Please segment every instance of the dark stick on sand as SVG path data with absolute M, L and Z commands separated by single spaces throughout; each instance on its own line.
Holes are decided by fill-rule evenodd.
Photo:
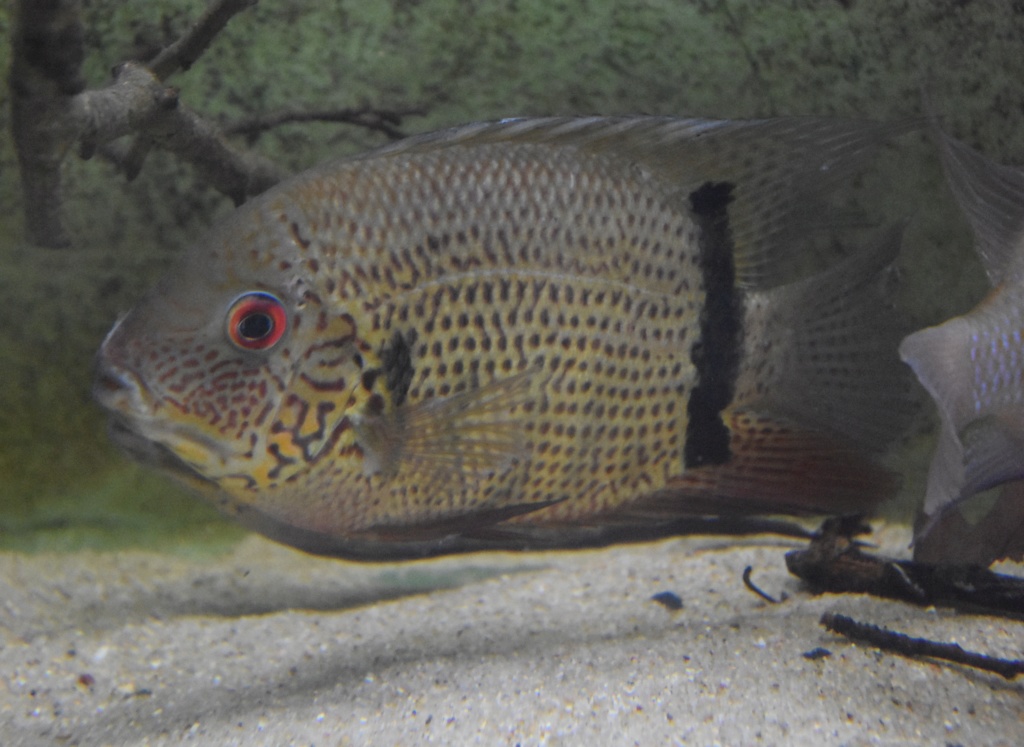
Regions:
M 1024 660 L 1008 660 L 965 650 L 957 644 L 932 641 L 928 639 L 913 637 L 870 624 L 857 621 L 841 614 L 824 613 L 819 623 L 830 631 L 851 639 L 864 642 L 881 649 L 909 657 L 928 657 L 965 665 L 982 670 L 996 673 L 1007 679 L 1013 679 L 1024 671 Z

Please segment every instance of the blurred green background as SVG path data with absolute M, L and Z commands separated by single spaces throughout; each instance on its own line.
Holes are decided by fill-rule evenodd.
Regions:
M 187 105 L 221 122 L 288 107 L 422 107 L 426 113 L 402 123 L 408 134 L 466 121 L 521 115 L 642 113 L 726 117 L 827 114 L 895 119 L 920 116 L 925 93 L 947 130 L 1003 162 L 1024 163 L 1021 62 L 1024 58 L 1024 5 L 1003 0 L 805 0 L 801 2 L 658 0 L 392 0 L 388 2 L 265 0 L 235 18 L 193 68 L 172 78 Z M 214 513 L 166 481 L 128 463 L 107 444 L 101 415 L 89 398 L 93 355 L 106 331 L 178 253 L 232 206 L 165 153 L 153 153 L 132 184 L 101 159 L 68 159 L 65 170 L 66 214 L 75 241 L 71 249 L 49 250 L 30 246 L 24 239 L 18 174 L 9 129 L 7 80 L 0 92 L 0 284 L 7 320 L 0 347 L 0 547 L 20 549 L 139 545 L 147 547 L 230 541 L 241 533 L 218 521 Z M 911 135 L 884 160 L 870 185 L 880 210 L 911 219 L 901 260 L 904 302 L 919 326 L 963 312 L 985 294 L 985 279 L 971 249 L 970 236 L 945 190 L 935 155 L 923 135 Z M 88 85 L 103 86 L 113 65 L 127 58 L 146 59 L 183 32 L 206 5 L 199 0 L 90 0 L 84 3 Z M 385 142 L 382 135 L 342 124 L 296 124 L 275 129 L 250 144 L 293 170 Z M 908 451 L 905 511 L 920 494 L 919 479 L 931 444 L 924 441 Z M 0 34 L 9 37 L 13 2 L 0 4 Z M 10 45 L 0 42 L 0 67 L 7 71 Z

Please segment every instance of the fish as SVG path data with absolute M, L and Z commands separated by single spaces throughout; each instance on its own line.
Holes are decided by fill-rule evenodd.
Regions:
M 894 493 L 899 479 L 876 458 L 895 431 L 905 389 L 886 277 L 900 245 L 900 230 L 890 229 L 817 272 L 798 274 L 809 238 L 823 230 L 822 206 L 894 132 L 892 124 L 828 118 L 721 120 L 650 117 L 515 118 L 455 127 L 315 166 L 244 204 L 214 228 L 110 331 L 98 352 L 94 396 L 110 415 L 109 435 L 130 455 L 169 473 L 244 526 L 310 553 L 360 560 L 395 560 L 479 550 L 584 547 L 672 535 L 685 517 L 866 512 Z
M 940 431 L 929 470 L 922 512 L 915 523 L 914 554 L 917 560 L 946 564 L 963 563 L 986 565 L 999 558 L 1024 556 L 1024 383 L 1024 170 L 998 164 L 933 125 L 933 136 L 938 145 L 947 184 L 975 234 L 975 246 L 991 286 L 991 292 L 969 312 L 911 334 L 900 344 L 900 354 L 935 402 L 940 417 Z M 980 521 L 968 521 L 961 512 L 973 496 L 997 486 L 1004 486 L 1002 494 Z

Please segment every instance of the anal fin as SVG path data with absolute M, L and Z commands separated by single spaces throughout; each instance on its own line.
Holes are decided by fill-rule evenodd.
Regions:
M 802 515 L 870 512 L 878 503 L 894 495 L 899 485 L 897 476 L 870 458 L 865 451 L 841 436 L 799 427 L 788 421 L 746 410 L 734 410 L 723 414 L 730 433 L 730 459 L 722 464 L 692 469 L 672 480 L 668 486 L 636 507 L 639 511 L 671 516 L 697 513 L 719 515 L 754 514 L 787 514 Z

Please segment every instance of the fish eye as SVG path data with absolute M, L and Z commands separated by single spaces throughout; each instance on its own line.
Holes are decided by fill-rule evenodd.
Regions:
M 232 303 L 228 315 L 227 333 L 231 342 L 242 349 L 259 351 L 268 349 L 273 346 L 282 338 L 287 327 L 287 316 L 283 303 L 274 295 L 264 292 L 250 292 L 239 297 Z

